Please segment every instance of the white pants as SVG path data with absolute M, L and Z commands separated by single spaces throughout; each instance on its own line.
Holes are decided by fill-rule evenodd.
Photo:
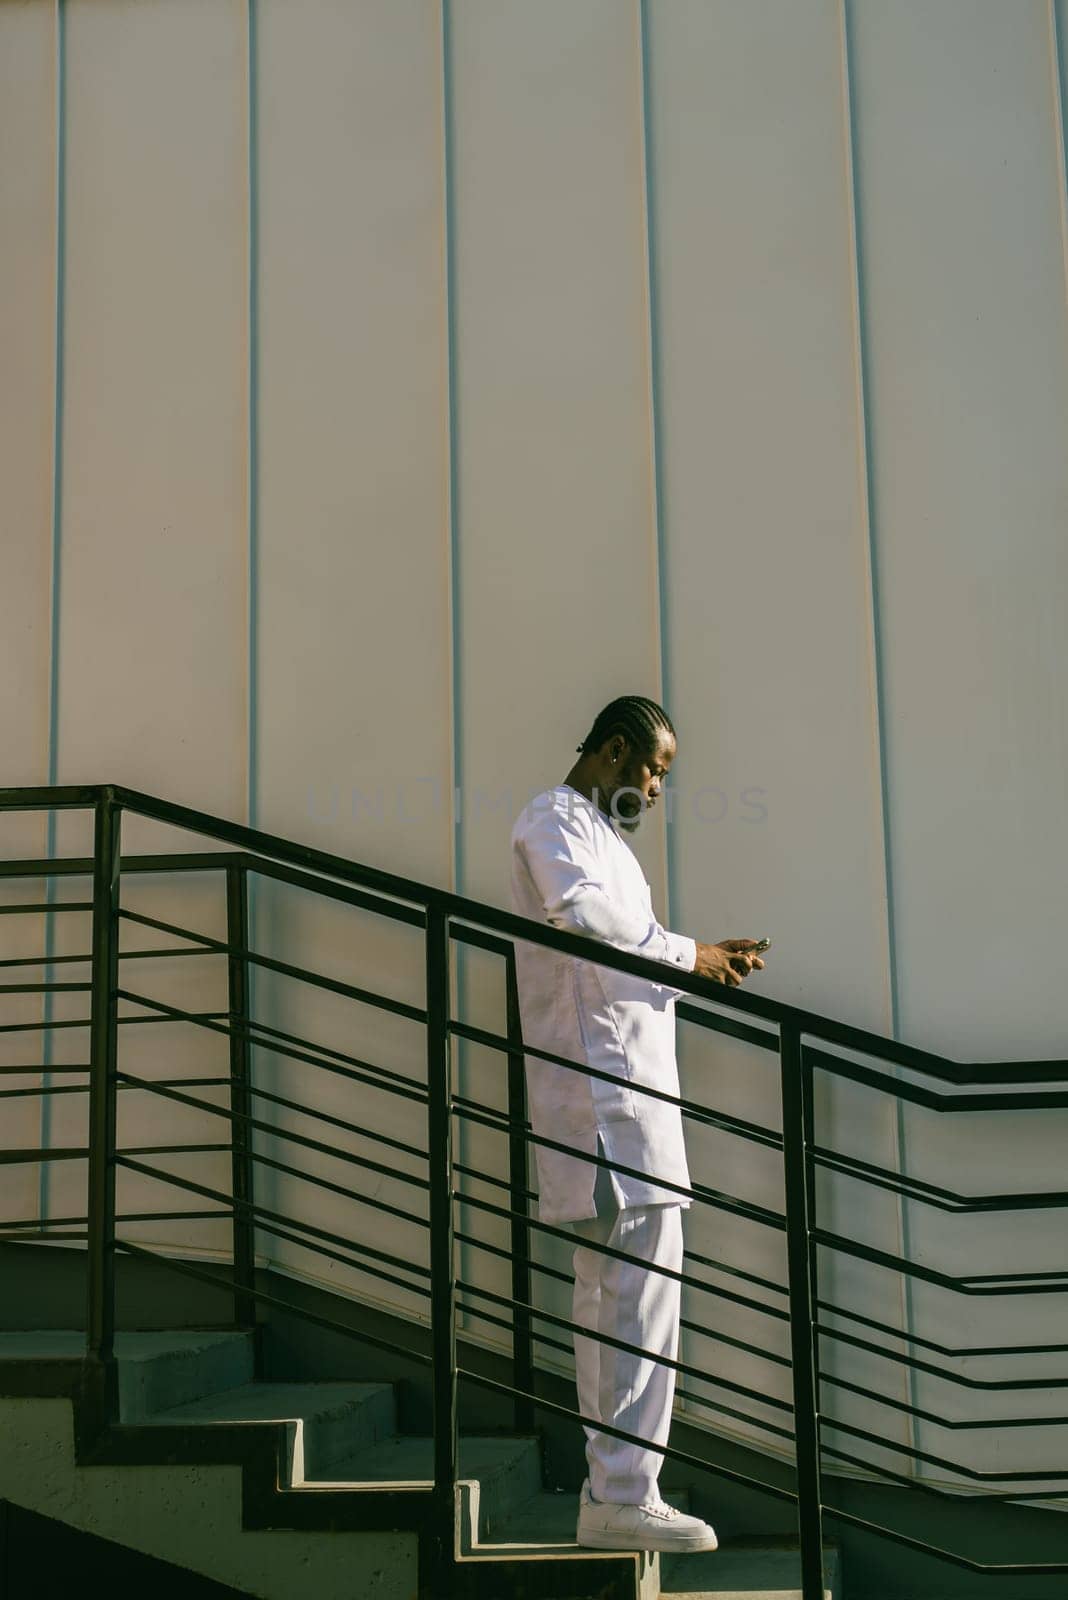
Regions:
M 677 1359 L 681 1295 L 679 1282 L 649 1269 L 647 1263 L 681 1271 L 683 1254 L 682 1207 L 674 1204 L 629 1207 L 605 1212 L 599 1196 L 597 1217 L 570 1225 L 585 1240 L 621 1249 L 635 1259 L 625 1261 L 604 1255 L 580 1243 L 574 1253 L 573 1321 L 578 1325 L 640 1346 L 648 1354 L 637 1356 L 576 1333 L 574 1339 L 579 1410 L 585 1416 L 638 1435 L 649 1443 L 639 1447 L 586 1425 L 590 1489 L 595 1500 L 639 1504 L 658 1500 L 657 1480 L 664 1456 L 654 1447 L 668 1442 L 676 1373 L 658 1358 Z

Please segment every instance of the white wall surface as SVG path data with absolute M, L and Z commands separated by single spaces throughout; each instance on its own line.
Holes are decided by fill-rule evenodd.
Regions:
M 527 796 L 562 779 L 599 706 L 621 692 L 663 699 L 680 733 L 673 798 L 635 841 L 663 920 L 702 939 L 768 932 L 775 945 L 759 991 L 962 1059 L 1011 1061 L 1064 1054 L 1063 958 L 1068 912 L 1059 828 L 1068 780 L 1064 631 L 1067 396 L 1064 6 L 1040 0 L 481 0 L 36 0 L 0 7 L 0 436 L 5 783 L 117 781 L 505 906 L 509 826 Z M 966 1194 L 1057 1186 L 1065 1116 L 942 1116 L 818 1077 L 820 1141 Z M 1055 1268 L 1061 1213 L 1017 1213 L 978 1224 L 822 1175 L 820 1222 L 950 1272 Z M 422 945 L 413 930 L 264 879 L 253 890 L 253 944 L 263 954 L 422 1005 Z M 1051 1340 L 1052 1297 L 961 1299 L 827 1251 L 819 1264 L 826 1297 L 952 1347 Z M 367 1206 L 369 1196 L 422 1214 L 409 1156 L 379 1174 L 262 1133 L 258 1143 L 304 1176 L 259 1169 L 262 1203 L 420 1261 L 422 1230 Z M 261 971 L 256 1015 L 271 1026 L 420 1080 L 423 1030 L 408 1019 Z M 263 1122 L 368 1156 L 374 1131 L 425 1147 L 413 1104 L 261 1048 L 256 1084 L 353 1124 L 354 1132 L 260 1101 Z M 776 1128 L 776 1057 L 687 1025 L 679 1027 L 684 1093 Z M 682 1355 L 766 1400 L 687 1379 L 687 1409 L 771 1447 L 774 1437 L 709 1405 L 784 1424 L 785 1367 L 690 1330 Z M 149 1076 L 225 1074 L 225 1039 L 185 1022 L 125 1027 L 123 1066 Z M 694 1176 L 728 1194 L 780 1209 L 780 1164 L 761 1148 L 691 1125 Z M 975 1412 L 975 1393 L 826 1342 L 823 1360 L 837 1375 L 955 1418 Z M 782 1281 L 782 1236 L 724 1211 L 694 1207 L 688 1241 L 704 1256 Z M 125 905 L 220 939 L 226 931 L 222 880 L 127 879 Z M 194 1010 L 226 1005 L 219 957 L 125 962 L 124 986 Z M 84 1166 L 0 1168 L 7 1217 L 79 1213 Z M 129 1143 L 219 1142 L 225 1123 L 186 1109 L 127 1091 L 120 1133 Z M 81 1142 L 85 1096 L 6 1102 L 14 1144 Z M 282 1267 L 419 1312 L 420 1299 L 264 1233 L 260 1251 Z M 686 1316 L 746 1344 L 786 1353 L 781 1323 L 695 1290 Z M 4 855 L 88 850 L 86 817 L 4 819 Z M 463 1015 L 502 1024 L 500 969 L 485 956 L 459 962 Z M 128 1231 L 165 1248 L 225 1249 L 221 1223 L 136 1223 Z M 504 1104 L 499 1059 L 471 1046 L 457 1051 L 461 1090 Z M 491 1178 L 504 1172 L 501 1136 L 464 1125 L 460 1159 Z M 192 1205 L 156 1183 L 123 1178 L 122 1207 L 137 1212 Z M 212 844 L 128 817 L 125 851 Z M 42 950 L 44 918 L 3 916 L 4 957 Z M 499 1260 L 464 1245 L 461 1272 L 485 1290 L 506 1288 Z M 85 1029 L 55 1029 L 38 1066 L 85 1059 Z M 1014 1430 L 1022 1464 L 1056 1459 L 1053 1430 Z M 88 949 L 87 916 L 54 917 L 57 953 Z M 876 1415 L 857 1395 L 828 1389 L 826 1412 L 858 1425 Z M 196 1181 L 226 1188 L 225 1155 L 181 1157 Z M 0 1034 L 6 1065 L 36 1065 L 36 1034 Z M 162 947 L 172 936 L 127 923 L 123 948 Z M 41 998 L 10 995 L 5 1017 L 34 1021 Z M 87 1015 L 87 996 L 54 996 L 56 1020 Z M 501 1243 L 501 1229 L 466 1206 L 462 1226 Z M 944 1456 L 956 1440 L 928 1424 L 919 1447 Z M 992 1467 L 991 1441 L 971 1433 L 969 1460 Z M 878 1427 L 906 1443 L 900 1413 L 886 1407 Z M 545 1283 L 544 1303 L 566 1313 L 563 1286 Z

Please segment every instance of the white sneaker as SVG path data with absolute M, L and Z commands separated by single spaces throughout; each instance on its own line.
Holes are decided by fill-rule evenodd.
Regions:
M 638 1550 L 664 1552 L 691 1552 L 716 1550 L 718 1543 L 714 1529 L 699 1518 L 687 1515 L 659 1500 L 655 1503 L 637 1505 L 596 1502 L 591 1498 L 588 1479 L 582 1489 L 576 1537 L 579 1546 L 615 1550 Z

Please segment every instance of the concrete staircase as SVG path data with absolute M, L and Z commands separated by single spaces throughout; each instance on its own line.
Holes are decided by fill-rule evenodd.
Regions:
M 396 1396 L 392 1383 L 270 1383 L 254 1381 L 251 1335 L 209 1330 L 117 1336 L 120 1422 L 92 1438 L 84 1428 L 84 1335 L 71 1332 L 0 1334 L 0 1498 L 267 1600 L 312 1593 L 320 1600 L 409 1600 L 426 1589 L 425 1542 L 429 1526 L 432 1440 L 398 1433 Z M 800 1600 L 797 1550 L 781 1540 L 727 1542 L 713 1554 L 666 1558 L 579 1550 L 574 1541 L 576 1499 L 542 1491 L 541 1448 L 535 1436 L 487 1435 L 461 1438 L 456 1550 L 447 1593 L 479 1600 L 657 1600 L 660 1595 L 730 1600 Z M 837 1553 L 828 1554 L 825 1600 L 838 1600 Z

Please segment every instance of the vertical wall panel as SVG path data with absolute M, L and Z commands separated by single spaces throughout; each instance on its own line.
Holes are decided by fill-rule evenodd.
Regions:
M 1068 578 L 1064 517 L 1068 494 L 1068 350 L 1055 113 L 1046 4 L 942 4 L 854 5 L 858 148 L 870 337 L 875 500 L 886 658 L 887 740 L 903 1031 L 919 1043 L 986 1058 L 1060 1053 L 1064 1027 L 1059 1005 L 1051 1005 L 1068 930 L 1068 880 L 1061 858 L 1044 847 L 1060 833 L 1068 767 L 1063 600 Z
M 660 445 L 667 694 L 679 735 L 672 804 L 674 924 L 701 939 L 771 935 L 769 966 L 750 988 L 880 1029 L 888 1027 L 886 907 L 865 504 L 839 18 L 832 0 L 751 5 L 705 0 L 652 0 L 648 7 L 647 52 Z M 777 1058 L 684 1024 L 679 1034 L 685 1092 L 766 1125 L 778 1124 Z M 696 1179 L 781 1211 L 780 1165 L 751 1146 L 693 1126 L 688 1135 Z M 897 1160 L 893 1108 L 816 1077 L 820 1137 L 892 1167 Z M 689 1237 L 696 1248 L 782 1281 L 781 1236 L 703 1206 L 690 1213 Z M 823 1290 L 847 1305 L 866 1303 L 893 1324 L 901 1315 L 899 1285 L 832 1258 L 823 1263 Z M 758 1325 L 705 1296 L 692 1297 L 690 1314 L 782 1354 L 776 1323 Z M 691 1340 L 688 1357 L 741 1382 L 754 1384 L 754 1358 Z M 900 1242 L 896 1205 L 872 1206 L 867 1242 L 895 1250 Z M 820 1185 L 821 1222 L 849 1226 L 852 1196 Z M 762 1363 L 755 1387 L 788 1399 L 784 1370 Z M 826 1353 L 833 1370 L 844 1370 L 841 1350 Z
M 2 714 L 3 785 L 40 784 L 48 778 L 51 623 L 57 123 L 57 40 L 54 7 L 43 0 L 36 5 L 0 7 L 0 487 L 0 681 L 3 685 Z M 46 815 L 0 814 L 0 858 L 46 854 Z M 38 1175 L 33 1166 L 0 1167 L 0 1216 L 12 1220 L 36 1215 Z M 5 914 L 0 920 L 0 945 L 5 959 L 44 954 L 45 920 L 37 914 Z M 5 1102 L 3 1121 L 12 1145 L 38 1146 L 40 1103 L 31 1098 Z M 0 1034 L 0 1065 L 40 1064 L 43 1042 L 40 1032 Z M 46 897 L 43 879 L 0 880 L 2 904 L 39 903 Z M 33 1022 L 43 1015 L 40 995 L 4 996 L 3 1022 Z M 8 969 L 8 981 L 43 981 L 43 968 Z M 4 1079 L 4 1088 L 32 1087 L 40 1076 Z
M 614 0 L 547 0 L 534 8 L 522 0 L 463 0 L 452 7 L 453 208 L 459 581 L 459 767 L 466 804 L 459 823 L 464 891 L 507 902 L 507 840 L 513 817 L 529 794 L 563 779 L 597 709 L 619 692 L 657 693 L 659 675 L 652 538 L 637 11 Z
M 258 6 L 256 67 L 259 318 L 258 560 L 257 825 L 406 875 L 448 885 L 452 874 L 449 810 L 451 738 L 441 30 L 437 7 L 418 0 L 317 0 L 311 5 L 269 0 Z M 422 945 L 413 930 L 268 886 L 257 894 L 256 940 L 263 951 L 422 1004 Z M 426 1048 L 420 1026 L 291 981 L 265 977 L 256 987 L 265 1021 L 388 1068 L 423 1075 Z M 261 1052 L 258 1079 L 265 1087 L 423 1147 L 423 1118 L 415 1103 Z M 411 1209 L 421 1194 L 350 1165 L 322 1162 L 280 1145 L 276 1154 L 329 1178 Z M 261 1193 L 327 1227 L 336 1226 L 341 1202 L 309 1185 L 260 1172 Z M 419 1231 L 367 1211 L 355 1233 L 385 1232 L 408 1260 L 425 1250 Z M 379 1160 L 384 1151 L 285 1113 L 282 1127 L 341 1141 Z M 277 1258 L 340 1282 L 339 1269 L 276 1242 L 267 1246 Z
M 239 819 L 245 807 L 246 465 L 247 364 L 246 325 L 247 162 L 244 7 L 235 0 L 145 5 L 126 0 L 73 0 L 67 8 L 66 316 L 58 777 L 61 782 L 117 780 Z M 187 1024 L 171 1023 L 122 1030 L 124 1065 L 164 1066 L 177 1055 L 189 1071 L 220 1066 L 220 1042 Z M 211 932 L 217 925 L 220 884 L 157 882 L 152 914 Z M 193 964 L 148 962 L 123 969 L 127 986 L 165 997 L 194 992 Z M 163 830 L 125 819 L 123 850 L 165 843 Z M 159 1105 L 152 1103 L 142 1124 L 131 1101 L 123 1135 L 159 1134 Z M 53 1137 L 74 1139 L 78 1124 L 72 1097 L 58 1103 Z M 175 1208 L 170 1191 L 142 1184 L 137 1209 Z M 58 833 L 64 852 L 85 836 L 84 821 L 64 818 Z M 85 1055 L 87 1033 L 70 1029 L 56 1047 Z M 218 999 L 218 961 L 199 988 L 206 1006 Z M 66 1171 L 53 1181 L 52 1207 L 63 1210 Z M 67 948 L 83 948 L 85 935 L 66 919 Z M 127 903 L 142 906 L 147 885 L 128 886 Z M 216 1157 L 212 1178 L 225 1186 L 227 1163 Z M 172 834 L 165 841 L 197 849 L 201 842 Z M 152 943 L 125 929 L 124 947 Z M 66 1014 L 86 1014 L 85 997 L 77 996 Z
M 457 497 L 458 827 L 460 888 L 477 897 L 508 905 L 509 831 L 530 795 L 563 780 L 598 709 L 619 693 L 659 694 L 644 249 L 638 8 L 611 0 L 462 0 L 451 6 L 452 233 Z M 498 1054 L 465 1050 L 465 1092 L 500 1105 L 504 1064 Z M 501 1027 L 504 999 L 488 975 L 464 987 L 468 1018 Z M 498 1171 L 506 1155 L 501 1136 L 465 1125 L 464 1159 L 479 1170 Z M 654 831 L 639 844 L 658 901 L 664 880 Z M 501 1289 L 499 1267 L 483 1254 L 470 1253 L 464 1271 Z M 487 1235 L 487 1220 L 475 1212 L 466 1220 L 473 1233 Z
M 1048 6 L 1043 3 L 875 4 L 862 0 L 851 9 L 874 454 L 874 507 L 884 648 L 887 757 L 901 1030 L 911 1040 L 964 1058 L 991 1059 L 1065 1054 L 1060 955 L 1068 933 L 1068 875 L 1060 848 L 1068 769 L 1063 613 L 1068 571 L 1064 524 L 1068 493 L 1068 347 L 1061 215 L 1063 172 Z M 1028 1187 L 1052 1189 L 1063 1174 L 1063 1122 L 1055 1117 L 936 1118 L 909 1108 L 906 1141 L 911 1171 L 960 1192 L 998 1192 L 1020 1182 L 1020 1153 L 1027 1150 Z M 1054 1211 L 966 1220 L 916 1205 L 910 1208 L 911 1247 L 921 1260 L 950 1272 L 1050 1271 L 1061 1265 L 1062 1215 Z M 963 1300 L 920 1285 L 914 1297 L 917 1332 L 953 1345 L 1040 1341 L 1055 1315 L 1052 1300 Z M 973 1467 L 1041 1466 L 1064 1442 L 1015 1430 L 1010 1447 L 981 1432 L 968 1456 Z M 975 1398 L 955 1386 L 924 1378 L 918 1401 L 951 1418 L 975 1413 Z M 933 1427 L 921 1441 L 935 1454 L 955 1454 Z

